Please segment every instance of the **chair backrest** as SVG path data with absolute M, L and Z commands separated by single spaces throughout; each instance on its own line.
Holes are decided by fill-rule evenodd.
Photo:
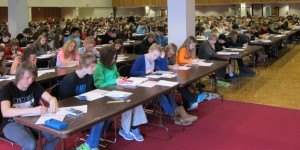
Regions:
M 57 83 L 50 88 L 50 94 L 53 96 L 57 98 L 57 100 L 60 100 L 59 93 L 59 89 L 62 82 L 60 81 L 57 82 Z
M 130 72 L 133 65 L 131 64 L 127 64 L 122 66 L 118 69 L 119 74 L 123 77 L 130 77 Z
M 53 57 L 52 59 L 48 60 L 48 66 L 49 68 L 57 66 L 56 65 L 56 63 L 57 57 Z

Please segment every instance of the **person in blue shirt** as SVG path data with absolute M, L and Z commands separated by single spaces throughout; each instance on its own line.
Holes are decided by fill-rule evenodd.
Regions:
M 161 70 L 167 70 L 167 63 L 164 59 L 164 53 L 161 53 L 161 47 L 157 44 L 155 43 L 151 45 L 147 54 L 141 55 L 138 57 L 134 63 L 130 73 L 131 75 L 136 77 L 141 76 L 145 76 L 145 75 L 153 73 L 155 68 L 159 68 Z M 163 94 L 159 96 L 160 102 L 161 100 L 161 105 L 165 112 L 170 115 L 175 117 L 174 118 L 174 123 L 178 125 L 190 125 L 195 121 L 196 121 L 198 117 L 197 116 L 189 115 L 182 106 L 178 106 L 173 96 L 169 93 L 166 94 Z
M 149 29 L 148 28 L 145 24 L 144 22 L 141 22 L 137 28 L 136 31 L 137 34 L 144 34 L 149 33 Z
M 67 37 L 64 38 L 64 43 L 70 39 L 74 39 L 76 42 L 77 47 L 81 47 L 81 39 L 78 37 L 80 37 L 80 33 L 79 28 L 75 27 L 74 26 L 71 30 L 71 34 Z
M 165 36 L 165 28 L 163 27 L 157 27 L 155 34 L 156 36 L 156 41 L 159 45 L 163 47 L 167 45 L 168 44 L 168 40 Z

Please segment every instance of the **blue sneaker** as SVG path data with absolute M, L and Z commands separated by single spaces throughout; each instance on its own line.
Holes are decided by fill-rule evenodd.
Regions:
M 134 138 L 134 136 L 129 133 L 130 134 L 126 134 L 126 132 L 122 129 L 119 130 L 119 135 L 120 135 L 126 140 L 133 140 Z
M 204 101 L 207 96 L 207 94 L 203 92 L 199 94 L 197 99 L 197 103 L 199 103 L 203 101 Z
M 198 102 L 194 102 L 196 103 L 192 103 L 188 109 L 189 110 L 193 110 L 197 108 L 198 106 Z
M 136 130 L 131 130 L 130 134 L 134 137 L 134 139 L 141 142 L 142 141 L 144 141 L 144 139 L 142 135 L 140 133 L 139 129 L 134 129 Z

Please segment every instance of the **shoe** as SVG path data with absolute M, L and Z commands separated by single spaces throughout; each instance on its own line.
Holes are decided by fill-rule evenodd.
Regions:
M 182 123 L 189 124 L 188 122 L 192 123 L 193 122 L 197 120 L 198 118 L 197 116 L 191 115 L 186 112 L 183 106 L 179 106 L 175 108 L 175 110 L 174 117 L 180 120 Z M 176 121 L 175 119 L 174 121 Z
M 220 97 L 220 95 L 215 93 L 208 92 L 206 93 L 207 95 L 206 99 L 209 100 L 215 99 Z
M 120 135 L 126 140 L 133 140 L 134 138 L 134 136 L 129 133 L 130 134 L 126 134 L 126 132 L 122 129 L 119 130 L 119 135 Z
M 197 108 L 198 107 L 198 103 L 196 102 L 192 104 L 191 104 L 189 108 L 187 109 L 189 110 L 193 110 Z
M 227 88 L 230 86 L 230 83 L 224 81 L 218 80 L 217 81 L 217 85 L 220 86 Z
M 197 103 L 199 103 L 203 101 L 204 101 L 207 96 L 205 92 L 203 92 L 199 94 L 197 99 Z
M 77 146 L 76 150 L 100 150 L 97 148 L 91 148 L 87 145 L 85 143 L 81 144 L 78 148 Z
M 133 136 L 136 141 L 140 141 L 138 142 L 144 141 L 144 139 L 142 135 L 140 133 L 139 129 L 134 129 L 136 130 L 131 130 L 130 134 Z
M 192 121 L 190 121 L 182 120 L 181 118 L 177 117 L 174 118 L 174 122 L 177 126 L 178 125 L 188 126 L 192 124 Z

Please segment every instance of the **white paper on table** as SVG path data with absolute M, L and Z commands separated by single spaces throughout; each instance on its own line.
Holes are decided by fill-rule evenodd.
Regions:
M 227 52 L 221 51 L 216 53 L 219 55 L 235 55 L 240 53 L 238 52 Z
M 265 40 L 261 39 L 260 41 L 264 43 L 269 43 L 273 41 L 269 40 Z
M 109 97 L 116 99 L 120 99 L 121 101 L 122 98 L 126 98 L 130 96 L 131 95 L 133 94 L 129 92 L 127 92 L 114 90 L 114 91 L 109 92 L 105 94 L 108 98 Z
M 276 37 L 284 37 L 286 35 L 275 35 L 277 36 L 273 36 Z
M 0 81 L 10 80 L 14 80 L 15 78 L 15 76 L 13 75 L 6 75 L 2 77 L 4 77 L 7 79 L 0 79 Z
M 46 58 L 50 58 L 55 56 L 55 54 L 45 54 L 38 56 L 35 58 L 39 59 Z
M 119 83 L 118 84 L 118 85 L 127 86 L 136 86 L 142 83 L 143 82 L 148 80 L 150 78 L 138 77 L 131 77 L 128 79 L 126 80 L 130 80 L 133 82 Z
M 175 73 L 171 71 L 167 71 L 157 70 L 159 71 L 155 71 L 154 73 L 161 74 L 170 74 Z
M 42 70 L 38 71 L 38 76 L 42 76 L 41 75 L 53 72 L 55 72 L 55 69 L 48 69 L 46 70 Z
M 178 75 L 173 73 L 171 74 L 167 73 L 162 75 L 161 76 L 161 77 L 166 78 L 173 78 L 177 76 Z
M 148 75 L 144 77 L 155 79 L 161 78 L 163 76 L 161 75 Z
M 182 66 L 177 66 L 172 68 L 174 69 L 172 70 L 188 70 L 192 67 Z
M 65 114 L 67 114 L 68 111 L 66 110 L 71 108 L 82 111 L 83 113 L 87 113 L 88 108 L 87 105 L 79 105 L 81 106 L 76 106 L 64 107 L 58 108 L 61 110 L 63 110 L 61 111 Z
M 42 114 L 37 121 L 36 124 L 45 124 L 45 120 L 46 121 L 50 119 L 55 119 L 60 121 L 64 121 L 63 120 L 66 114 L 64 110 L 65 109 L 59 108 L 58 107 L 58 111 L 56 113 L 52 114 L 50 113 Z M 29 116 L 28 114 L 27 116 Z
M 130 45 L 130 43 L 128 42 L 124 42 L 123 45 Z
M 100 98 L 104 97 L 106 93 L 110 92 L 106 90 L 95 89 L 95 90 L 90 91 L 79 95 L 74 97 L 79 98 L 79 96 L 86 96 L 87 101 L 93 101 Z
M 224 50 L 237 51 L 244 51 L 246 49 L 242 48 L 224 48 Z
M 79 65 L 79 61 L 65 61 L 67 62 L 62 62 L 64 63 L 60 66 L 58 67 L 65 68 L 74 67 Z
M 5 60 L 9 63 L 13 63 L 13 60 Z
M 197 64 L 200 66 L 211 66 L 213 63 L 200 62 Z
M 178 83 L 179 85 L 179 82 L 175 82 L 163 80 L 160 80 L 157 85 L 164 86 L 172 87 L 177 85 Z
M 141 87 L 146 87 L 150 88 L 153 87 L 159 83 L 156 81 L 146 81 L 139 85 Z

